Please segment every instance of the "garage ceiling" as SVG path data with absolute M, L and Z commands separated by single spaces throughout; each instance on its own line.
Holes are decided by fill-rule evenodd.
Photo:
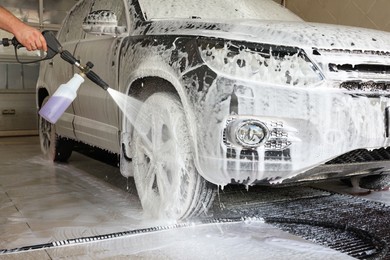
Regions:
M 60 0 L 56 1 L 50 0 L 29 0 L 25 1 L 15 0 L 1 0 L 0 4 L 11 12 L 23 21 L 35 27 L 42 29 L 58 29 L 62 21 L 66 14 L 77 1 L 73 0 Z

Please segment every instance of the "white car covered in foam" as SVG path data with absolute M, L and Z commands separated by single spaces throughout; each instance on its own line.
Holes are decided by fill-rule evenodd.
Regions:
M 82 0 L 71 10 L 58 34 L 60 44 L 82 62 L 93 61 L 94 71 L 114 89 L 130 97 L 127 111 L 122 112 L 110 95 L 87 80 L 79 90 L 76 100 L 54 126 L 40 117 L 40 133 L 43 152 L 55 160 L 64 161 L 70 157 L 73 141 L 83 142 L 120 155 L 122 175 L 134 177 L 140 199 L 145 210 L 160 212 L 178 219 L 199 214 L 206 210 L 212 201 L 216 187 L 229 184 L 260 185 L 286 185 L 332 178 L 361 177 L 360 186 L 376 189 L 388 185 L 390 165 L 389 131 L 390 83 L 390 34 L 380 31 L 305 22 L 272 0 L 215 1 L 127 0 Z M 73 76 L 73 67 L 56 57 L 42 64 L 37 89 L 37 103 L 40 108 L 60 85 Z M 136 112 L 132 108 L 133 97 L 141 102 Z

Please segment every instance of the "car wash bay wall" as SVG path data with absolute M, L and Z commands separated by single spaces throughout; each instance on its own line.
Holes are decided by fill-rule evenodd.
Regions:
M 390 31 L 390 21 L 389 16 L 390 4 L 390 0 L 285 0 L 286 7 L 298 15 L 306 21 L 313 22 L 328 23 L 355 26 Z
M 0 136 L 23 135 L 37 134 L 37 115 L 35 105 L 35 85 L 37 80 L 39 68 L 39 64 L 23 65 L 17 63 L 7 62 L 0 62 Z

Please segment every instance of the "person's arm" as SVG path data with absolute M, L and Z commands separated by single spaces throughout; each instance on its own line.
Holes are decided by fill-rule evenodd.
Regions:
M 46 42 L 43 36 L 40 31 L 24 23 L 7 10 L 0 5 L 0 28 L 13 34 L 20 43 L 24 46 L 30 51 L 40 49 L 47 51 L 47 47 Z

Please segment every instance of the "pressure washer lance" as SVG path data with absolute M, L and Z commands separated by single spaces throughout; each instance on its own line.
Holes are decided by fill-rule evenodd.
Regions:
M 53 57 L 59 53 L 61 58 L 71 64 L 76 66 L 80 71 L 80 73 L 76 73 L 67 83 L 61 85 L 39 111 L 40 116 L 41 116 L 54 125 L 60 117 L 70 105 L 76 97 L 78 89 L 84 81 L 84 76 L 85 76 L 106 91 L 109 87 L 108 84 L 104 81 L 95 73 L 91 70 L 94 66 L 93 63 L 89 62 L 83 67 L 78 60 L 68 51 L 63 49 L 61 45 L 55 37 L 53 33 L 49 31 L 44 31 L 43 34 L 46 40 L 48 47 L 48 55 L 52 55 L 49 58 Z M 15 54 L 16 52 L 16 48 L 23 47 L 14 36 L 12 39 L 4 38 L 0 41 L 0 44 L 6 47 L 11 45 L 15 46 Z
M 61 85 L 47 102 L 39 111 L 39 115 L 41 116 L 54 125 L 57 121 L 77 96 L 77 92 L 79 88 L 84 81 L 84 75 L 103 89 L 107 90 L 109 86 L 95 73 L 91 70 L 94 65 L 90 61 L 83 67 L 76 58 L 66 50 L 60 52 L 61 58 L 80 69 L 80 73 L 74 74 L 73 78 L 66 83 Z

